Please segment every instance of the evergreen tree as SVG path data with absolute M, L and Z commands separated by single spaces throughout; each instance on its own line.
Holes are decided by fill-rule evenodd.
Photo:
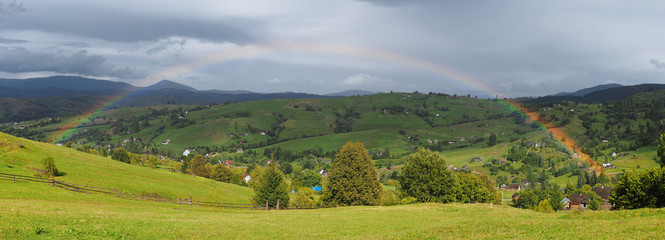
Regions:
M 375 168 L 368 152 L 360 142 L 353 143 L 349 142 L 343 146 L 336 155 L 328 174 L 328 183 L 325 187 L 324 192 L 324 198 L 326 202 L 330 204 L 347 205 L 372 205 L 379 204 L 383 190 L 378 180 Z
M 660 163 L 661 167 L 664 167 L 665 165 L 665 133 L 664 133 L 660 135 L 659 139 L 659 143 L 657 151 L 658 161 Z
M 415 198 L 422 202 L 434 200 L 442 203 L 453 202 L 457 200 L 456 192 L 457 188 L 453 174 L 447 167 L 445 159 L 435 152 L 425 149 L 419 149 L 418 151 L 410 155 L 404 167 L 400 180 L 401 189 L 404 194 Z
M 267 168 L 265 168 L 259 179 L 258 184 L 254 185 L 254 192 L 253 201 L 257 204 L 263 206 L 267 202 L 269 207 L 276 207 L 279 201 L 280 208 L 287 207 L 289 203 L 288 188 L 284 175 L 277 167 L 273 160 Z
M 491 133 L 491 134 L 488 141 L 488 146 L 491 147 L 496 145 L 497 143 L 497 137 L 495 133 Z

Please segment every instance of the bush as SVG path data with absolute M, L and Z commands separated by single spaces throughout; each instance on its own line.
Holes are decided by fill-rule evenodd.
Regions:
M 540 201 L 538 205 L 534 208 L 534 211 L 544 213 L 553 213 L 554 211 L 549 201 L 550 200 L 545 199 L 545 200 Z
M 47 157 L 42 160 L 42 164 L 44 169 L 44 175 L 47 177 L 51 177 L 60 176 L 60 172 L 59 171 L 55 165 L 54 160 L 52 157 Z
M 121 147 L 122 148 L 117 148 L 112 154 L 111 158 L 114 160 L 120 161 L 121 162 L 130 163 L 130 156 L 128 151 Z

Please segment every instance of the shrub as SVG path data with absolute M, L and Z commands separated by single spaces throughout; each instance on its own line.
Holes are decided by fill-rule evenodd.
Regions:
M 49 157 L 51 156 L 47 157 L 42 160 L 42 164 L 44 169 L 44 175 L 47 177 L 53 177 L 58 176 L 61 174 L 55 165 L 53 157 Z
M 544 213 L 553 213 L 554 211 L 549 201 L 550 200 L 545 199 L 545 200 L 540 201 L 538 205 L 534 208 L 534 211 Z

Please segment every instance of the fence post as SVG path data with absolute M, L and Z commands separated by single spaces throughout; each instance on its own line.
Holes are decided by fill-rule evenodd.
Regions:
M 192 205 L 193 205 L 192 201 L 192 197 L 190 195 L 189 201 L 191 206 Z
M 16 175 L 14 173 L 13 178 L 13 182 L 15 182 Z
M 279 198 L 276 205 L 276 209 L 279 210 L 279 200 L 280 202 Z
M 223 201 L 222 204 L 222 209 L 224 209 L 225 201 Z
M 266 210 L 268 210 L 268 201 L 266 201 Z

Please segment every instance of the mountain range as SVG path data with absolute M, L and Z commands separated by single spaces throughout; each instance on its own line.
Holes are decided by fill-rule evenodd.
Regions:
M 112 108 L 134 106 L 147 106 L 169 104 L 204 105 L 209 104 L 274 99 L 327 98 L 377 94 L 379 92 L 352 90 L 322 95 L 305 93 L 286 92 L 274 93 L 259 93 L 243 90 L 228 91 L 224 90 L 199 90 L 182 84 L 167 80 L 163 80 L 150 86 L 138 87 L 127 83 L 73 76 L 54 76 L 50 77 L 23 79 L 0 79 L 0 122 L 19 121 L 48 117 L 68 116 L 98 108 L 102 105 Z M 555 102 L 564 100 L 584 102 L 600 102 L 626 98 L 641 92 L 665 89 L 665 84 L 644 84 L 632 86 L 624 86 L 617 84 L 607 84 L 584 89 L 570 93 L 560 93 L 555 95 L 525 99 L 528 102 Z

